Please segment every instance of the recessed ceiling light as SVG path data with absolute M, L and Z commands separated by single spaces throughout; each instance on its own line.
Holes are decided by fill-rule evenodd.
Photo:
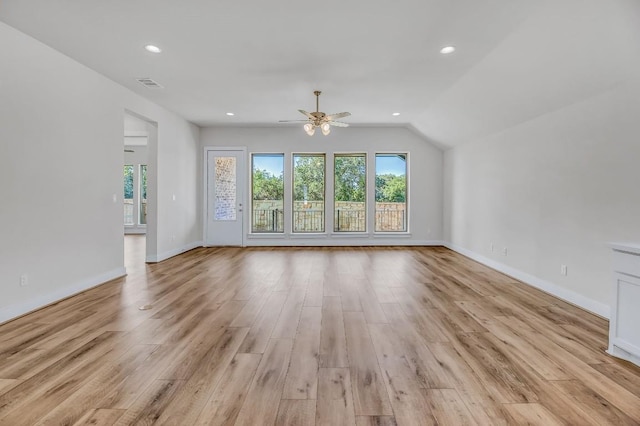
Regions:
M 440 51 L 440 53 L 444 54 L 448 54 L 452 53 L 457 49 L 453 46 L 445 46 L 447 47 L 443 47 Z
M 233 116 L 236 115 L 232 112 L 227 112 L 226 115 L 229 116 Z
M 392 116 L 398 116 L 401 114 L 399 112 L 396 112 L 392 113 Z
M 147 45 L 143 48 L 148 51 L 152 53 L 161 53 L 162 51 L 160 48 L 154 45 Z

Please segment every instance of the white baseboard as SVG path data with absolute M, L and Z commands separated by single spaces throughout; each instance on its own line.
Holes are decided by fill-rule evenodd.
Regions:
M 148 263 L 154 263 L 161 262 L 165 260 L 188 251 L 203 246 L 203 241 L 195 241 L 181 247 L 164 252 L 159 254 L 153 255 L 147 255 L 145 261 Z
M 556 297 L 607 319 L 610 319 L 610 310 L 609 306 L 581 295 L 551 282 L 541 279 L 537 277 L 476 253 L 467 249 L 445 241 L 443 245 L 448 248 L 474 260 L 500 272 L 512 277 L 531 286 L 539 289 Z
M 77 294 L 115 279 L 125 276 L 126 272 L 124 266 L 107 272 L 100 275 L 83 280 L 72 285 L 57 289 L 49 293 L 37 296 L 29 300 L 0 308 L 0 324 L 16 318 Z
M 273 239 L 251 238 L 246 240 L 246 247 L 262 247 L 266 246 L 281 247 L 312 247 L 316 246 L 325 247 L 335 247 L 356 246 L 360 247 L 375 246 L 443 246 L 442 241 L 436 240 L 413 240 L 401 238 L 384 238 L 352 237 L 332 238 L 316 239 L 312 238 L 304 239 L 299 237 L 288 239 Z

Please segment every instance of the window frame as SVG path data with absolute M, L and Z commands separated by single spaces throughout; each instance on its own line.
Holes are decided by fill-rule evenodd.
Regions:
M 409 160 L 410 156 L 408 150 L 404 151 L 400 150 L 398 151 L 377 151 L 373 152 L 374 165 L 373 172 L 373 176 L 374 180 L 373 185 L 373 193 L 374 201 L 372 209 L 374 214 L 373 219 L 373 226 L 374 234 L 381 235 L 390 235 L 407 234 L 409 233 L 410 219 L 409 208 L 410 204 L 409 183 Z M 394 155 L 403 155 L 405 162 L 405 197 L 404 230 L 391 230 L 387 231 L 381 230 L 377 230 L 377 210 L 376 189 L 377 167 L 378 163 L 377 160 L 378 156 L 391 156 Z
M 327 230 L 327 158 L 328 154 L 325 152 L 291 152 L 291 204 L 291 235 L 298 235 L 325 234 Z M 322 226 L 322 230 L 300 231 L 296 231 L 295 222 L 295 215 L 296 211 L 295 206 L 296 201 L 295 196 L 295 163 L 296 157 L 323 157 L 323 192 Z
M 285 232 L 286 217 L 285 219 L 286 197 L 286 180 L 287 176 L 286 169 L 286 153 L 282 152 L 251 152 L 249 156 L 249 183 L 250 211 L 249 224 L 250 234 L 255 235 L 283 235 Z M 254 207 L 255 201 L 261 201 L 254 199 L 254 158 L 259 156 L 268 157 L 282 157 L 282 219 L 275 217 L 276 225 L 280 222 L 282 223 L 282 228 L 274 230 L 256 230 L 254 224 Z M 279 209 L 275 209 L 276 213 Z
M 332 199 L 333 209 L 332 213 L 333 225 L 333 234 L 338 235 L 356 235 L 360 236 L 367 235 L 369 231 L 368 217 L 369 217 L 368 211 L 369 207 L 368 205 L 369 179 L 369 157 L 370 153 L 359 151 L 354 152 L 333 152 L 333 194 Z M 342 230 L 338 229 L 339 223 L 340 220 L 336 218 L 338 212 L 337 208 L 336 191 L 337 187 L 336 182 L 336 163 L 337 159 L 343 157 L 360 157 L 364 159 L 364 201 L 363 199 L 364 207 L 364 217 L 362 221 L 364 224 L 364 230 Z

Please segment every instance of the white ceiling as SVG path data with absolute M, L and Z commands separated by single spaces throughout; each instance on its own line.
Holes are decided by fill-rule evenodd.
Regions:
M 637 54 L 636 28 L 640 27 L 637 0 L 358 0 L 326 1 L 136 0 L 120 1 L 2 0 L 0 19 L 149 99 L 202 126 L 273 124 L 282 119 L 302 119 L 296 109 L 315 110 L 313 90 L 322 90 L 320 109 L 328 113 L 350 111 L 353 115 L 344 121 L 354 124 L 410 124 L 432 142 L 448 146 L 472 141 L 605 91 L 630 75 L 629 57 Z M 139 77 L 150 77 L 166 88 L 149 90 L 135 81 Z M 164 52 L 157 56 L 142 49 L 145 44 L 158 44 Z M 459 50 L 448 56 L 440 55 L 439 48 L 452 44 Z M 224 115 L 232 110 L 234 117 Z

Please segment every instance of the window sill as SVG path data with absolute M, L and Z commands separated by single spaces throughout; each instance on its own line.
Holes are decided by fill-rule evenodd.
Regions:
M 247 234 L 247 239 L 283 239 L 287 236 L 283 233 L 278 232 L 275 232 L 271 233 L 251 233 Z
M 370 234 L 366 232 L 334 232 L 330 234 L 332 238 L 369 238 Z
M 374 238 L 410 238 L 412 237 L 411 233 L 407 232 L 400 231 L 398 232 L 375 232 L 373 235 Z
M 300 233 L 292 233 L 288 236 L 292 239 L 323 239 L 327 238 L 328 235 L 325 233 L 302 233 L 298 232 Z

